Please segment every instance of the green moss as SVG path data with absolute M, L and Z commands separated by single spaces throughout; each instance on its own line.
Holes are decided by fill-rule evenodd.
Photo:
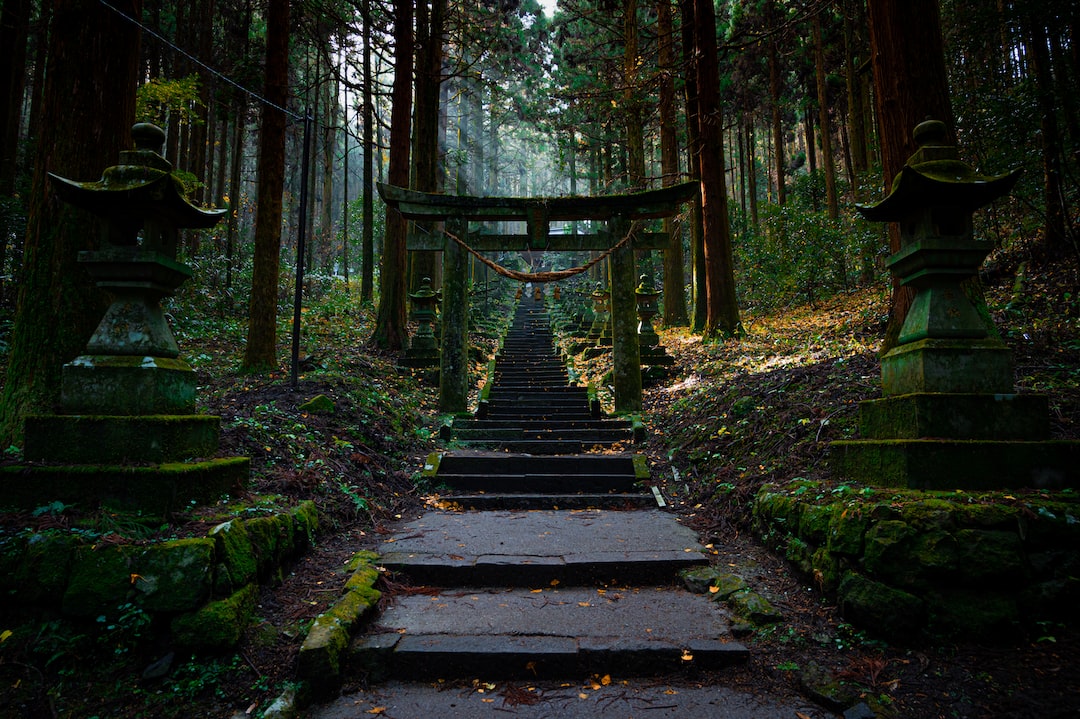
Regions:
M 259 517 L 243 521 L 250 538 L 253 552 L 256 561 L 258 574 L 263 577 L 272 572 L 278 556 L 279 540 L 279 523 L 272 517 Z
M 74 554 L 77 546 L 77 540 L 70 534 L 55 532 L 45 532 L 31 535 L 25 543 L 22 555 L 11 575 L 15 582 L 16 592 L 21 603 L 35 605 L 56 606 L 64 595 Z
M 231 583 L 238 586 L 248 583 L 255 578 L 258 569 L 251 539 L 243 521 L 232 520 L 216 526 L 210 530 L 209 537 L 214 541 L 216 556 L 227 570 Z
M 119 605 L 128 601 L 133 593 L 133 579 L 136 557 L 143 552 L 140 547 L 118 545 L 120 546 L 83 546 L 76 551 L 71 577 L 62 600 L 63 613 L 74 616 L 95 616 L 114 609 Z
M 142 598 L 142 604 L 147 610 L 163 612 L 188 611 L 200 605 L 210 594 L 214 556 L 214 540 L 207 538 L 193 538 L 176 540 L 149 546 L 136 559 L 137 575 L 132 580 L 132 584 Z
M 302 404 L 297 408 L 301 411 L 316 414 L 330 414 L 335 412 L 335 403 L 324 394 L 319 394 Z
M 811 558 L 814 550 L 809 544 L 798 537 L 789 537 L 785 554 L 785 558 L 795 566 L 795 568 L 805 576 L 812 575 L 812 563 Z
M 847 507 L 833 514 L 830 521 L 826 545 L 831 553 L 854 557 L 861 556 L 863 550 L 864 538 L 869 522 L 860 510 L 854 508 Z
M 1026 578 L 1026 560 L 1019 536 L 1016 532 L 968 529 L 957 532 L 957 543 L 960 550 L 955 570 L 958 583 L 972 582 L 979 583 L 990 581 L 1018 582 Z
M 292 510 L 294 533 L 294 544 L 298 552 L 306 551 L 314 546 L 319 524 L 318 510 L 314 502 L 310 500 L 305 500 Z
M 855 572 L 846 572 L 842 578 L 838 590 L 839 605 L 845 619 L 884 637 L 894 640 L 910 641 L 920 634 L 926 623 L 926 608 L 924 602 L 916 596 L 865 577 Z
M 1012 640 L 1017 637 L 1019 625 L 1019 614 L 1016 601 L 1012 597 L 992 592 L 960 590 L 943 591 L 928 595 L 928 606 L 930 614 L 930 630 L 936 636 L 944 639 L 977 637 L 984 642 Z
M 826 541 L 830 524 L 833 516 L 836 504 L 816 505 L 809 504 L 804 506 L 798 520 L 798 535 L 806 541 L 817 544 L 822 544 Z
M 811 558 L 812 570 L 811 574 L 815 583 L 823 592 L 832 592 L 836 590 L 839 580 L 840 562 L 825 548 L 821 548 L 814 552 Z
M 783 620 L 782 614 L 763 596 L 748 589 L 733 593 L 726 601 L 735 613 L 757 624 L 775 623 Z
M 181 646 L 201 650 L 219 651 L 235 646 L 239 641 L 254 612 L 258 589 L 257 585 L 250 583 L 226 599 L 209 603 L 197 611 L 181 615 L 173 619 L 171 626 L 174 641 Z
M 900 516 L 903 521 L 920 531 L 948 530 L 955 526 L 953 516 L 956 504 L 952 502 L 933 498 L 929 498 L 918 501 L 904 504 Z

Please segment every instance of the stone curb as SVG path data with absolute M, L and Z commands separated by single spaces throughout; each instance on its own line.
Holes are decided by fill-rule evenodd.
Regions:
M 298 660 L 298 677 L 310 687 L 312 698 L 318 701 L 334 698 L 342 683 L 342 656 L 360 619 L 374 611 L 382 594 L 373 587 L 380 574 L 380 569 L 376 566 L 379 556 L 373 552 L 363 551 L 355 553 L 346 566 L 351 572 L 343 593 L 331 608 L 316 618 L 300 650 Z

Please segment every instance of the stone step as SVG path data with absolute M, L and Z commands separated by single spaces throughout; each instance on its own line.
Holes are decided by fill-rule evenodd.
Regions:
M 435 586 L 542 587 L 598 586 L 628 583 L 647 585 L 673 584 L 680 570 L 703 564 L 707 560 L 694 532 L 676 522 L 673 516 L 656 509 L 631 511 L 593 510 L 430 512 L 404 525 L 381 547 L 381 565 L 414 584 Z
M 623 438 L 587 440 L 561 439 L 531 439 L 525 438 L 517 440 L 467 439 L 458 440 L 461 445 L 470 449 L 498 452 L 526 453 L 541 456 L 553 456 L 572 453 L 581 453 L 593 450 L 606 450 L 621 449 L 623 444 L 629 444 L 632 440 L 632 434 Z
M 495 454 L 460 452 L 445 452 L 439 457 L 438 474 L 520 474 L 524 473 L 570 475 L 622 475 L 642 479 L 647 478 L 638 471 L 638 460 L 630 453 L 604 455 L 574 455 L 540 458 L 519 454 Z
M 614 418 L 591 419 L 583 420 L 525 420 L 519 421 L 467 418 L 454 419 L 453 426 L 455 430 L 460 429 L 520 429 L 526 431 L 548 429 L 552 430 L 565 429 L 632 429 L 633 423 L 629 420 Z
M 516 473 L 512 472 L 500 473 L 452 473 L 440 470 L 435 477 L 435 483 L 460 491 L 478 492 L 525 493 L 550 493 L 561 494 L 583 492 L 631 492 L 637 490 L 638 481 L 633 475 L 615 474 Z
M 440 495 L 439 500 L 448 506 L 465 510 L 509 510 L 513 511 L 536 510 L 605 509 L 618 510 L 649 509 L 657 507 L 656 499 L 652 493 L 609 492 L 611 493 L 584 493 L 568 494 L 546 493 L 542 494 L 530 493 L 485 493 Z
M 642 676 L 684 668 L 717 669 L 746 660 L 747 648 L 732 638 L 725 614 L 705 596 L 669 588 L 599 589 L 547 587 L 506 591 L 462 588 L 435 594 L 415 594 L 398 598 L 376 618 L 369 633 L 353 644 L 351 657 L 356 666 L 383 678 L 438 680 L 446 678 L 561 678 L 577 680 L 590 675 Z

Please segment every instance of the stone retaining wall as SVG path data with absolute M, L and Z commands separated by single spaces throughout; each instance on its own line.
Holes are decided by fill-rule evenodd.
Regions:
M 766 485 L 756 496 L 753 507 L 754 530 L 765 544 L 787 558 L 798 571 L 836 601 L 847 621 L 893 641 L 1012 638 L 1024 630 L 1039 631 L 1038 623 L 1063 620 L 1080 599 L 1080 498 L 1073 493 L 939 493 L 851 487 L 798 480 L 784 486 Z
M 0 536 L 0 605 L 16 610 L 49 610 L 74 619 L 116 615 L 122 605 L 133 605 L 157 619 L 167 621 L 175 644 L 194 649 L 217 650 L 235 645 L 254 611 L 259 582 L 279 581 L 283 565 L 311 548 L 318 525 L 316 505 L 308 500 L 291 509 L 252 518 L 236 518 L 213 527 L 206 536 L 143 544 L 113 544 L 105 537 L 88 538 L 75 530 L 58 530 Z

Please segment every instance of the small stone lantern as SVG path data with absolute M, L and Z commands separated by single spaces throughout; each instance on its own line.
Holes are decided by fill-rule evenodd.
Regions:
M 437 350 L 437 344 L 434 332 L 434 324 L 436 320 L 436 306 L 438 302 L 438 295 L 432 290 L 430 277 L 423 277 L 420 288 L 416 292 L 409 295 L 413 309 L 413 317 L 418 326 L 416 335 L 412 339 L 411 348 L 417 350 Z
M 658 346 L 660 340 L 653 326 L 652 321 L 658 311 L 657 302 L 660 292 L 656 289 L 648 275 L 644 274 L 639 277 L 640 282 L 635 291 L 636 307 L 639 320 L 638 330 L 639 342 L 642 348 Z
M 597 283 L 595 289 L 591 294 L 591 298 L 593 303 L 593 321 L 587 339 L 591 342 L 600 340 L 604 334 L 606 328 L 610 321 L 610 291 L 603 287 L 601 283 Z

